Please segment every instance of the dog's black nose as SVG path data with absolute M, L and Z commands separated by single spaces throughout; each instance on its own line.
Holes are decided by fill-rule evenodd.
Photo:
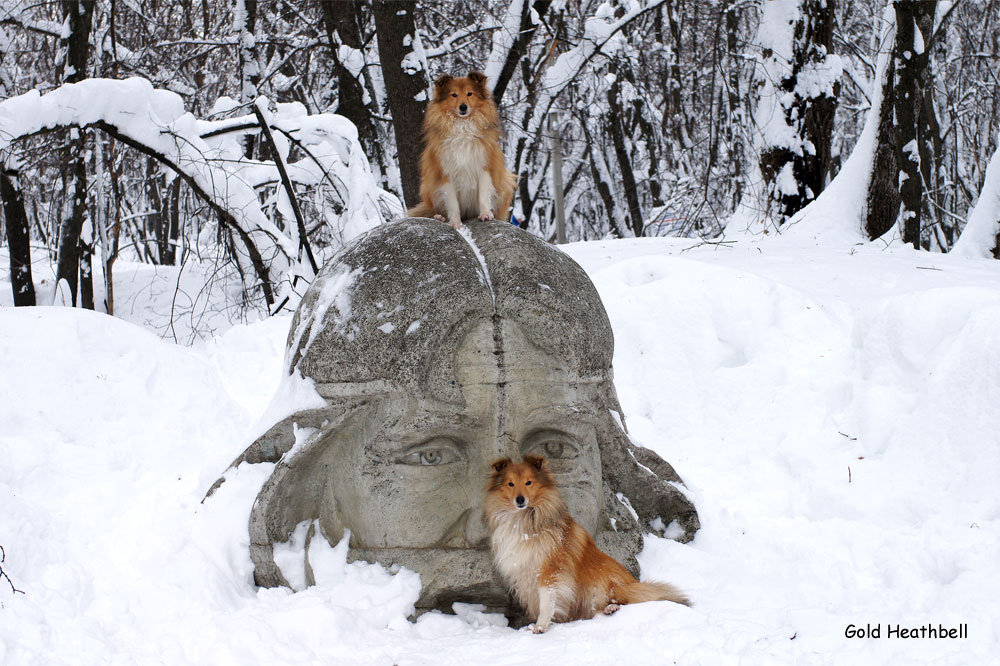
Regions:
M 526 502 L 524 497 L 522 495 L 518 495 L 515 500 L 517 506 L 522 507 L 524 506 Z
M 467 112 L 468 108 L 468 107 L 465 103 L 461 103 L 459 107 L 459 111 L 463 114 Z

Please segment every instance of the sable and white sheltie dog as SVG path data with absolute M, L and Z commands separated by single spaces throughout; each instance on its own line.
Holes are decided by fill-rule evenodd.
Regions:
M 436 81 L 434 99 L 429 103 L 424 120 L 424 149 L 420 159 L 421 182 L 420 191 L 421 203 L 407 211 L 410 216 L 444 218 L 454 229 L 461 227 L 462 220 L 477 217 L 485 220 L 507 218 L 516 183 L 516 177 L 507 170 L 500 145 L 501 131 L 497 108 L 486 85 L 486 75 L 472 71 L 467 77 L 455 78 L 446 74 Z
M 689 605 L 688 599 L 672 585 L 658 582 L 639 582 L 618 562 L 597 548 L 591 535 L 572 518 L 559 493 L 545 459 L 526 455 L 523 462 L 515 463 L 505 458 L 493 463 L 486 490 L 485 515 L 491 534 L 491 546 L 496 567 L 534 622 L 532 629 L 536 634 L 546 631 L 551 623 L 591 618 L 600 613 L 611 614 L 624 604 L 663 600 Z

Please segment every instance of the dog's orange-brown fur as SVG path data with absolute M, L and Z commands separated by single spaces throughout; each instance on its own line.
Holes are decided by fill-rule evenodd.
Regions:
M 421 203 L 408 210 L 409 216 L 446 218 L 453 228 L 460 228 L 462 220 L 477 217 L 481 219 L 507 219 L 516 183 L 516 177 L 507 170 L 500 145 L 501 129 L 497 108 L 487 87 L 485 74 L 472 71 L 467 77 L 455 78 L 446 74 L 436 81 L 434 99 L 429 103 L 424 120 L 424 148 L 420 161 L 421 183 L 420 189 Z
M 623 604 L 663 600 L 689 605 L 688 599 L 670 584 L 655 582 L 639 582 L 618 562 L 600 550 L 587 530 L 574 521 L 561 497 L 545 460 L 541 457 L 525 456 L 523 463 L 514 463 L 506 457 L 493 463 L 486 490 L 485 516 L 491 532 L 491 546 L 496 567 L 534 622 L 532 628 L 535 633 L 545 632 L 551 623 L 591 618 L 600 613 L 612 614 Z

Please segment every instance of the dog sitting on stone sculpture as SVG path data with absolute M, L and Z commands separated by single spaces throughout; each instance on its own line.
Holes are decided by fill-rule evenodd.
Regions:
M 408 210 L 410 217 L 432 217 L 447 222 L 455 229 L 462 227 L 462 220 L 477 217 L 482 220 L 507 219 L 517 179 L 506 167 L 500 144 L 501 130 L 497 107 L 486 85 L 486 75 L 472 71 L 467 77 L 455 78 L 447 74 L 436 81 L 434 98 L 428 105 L 424 123 L 425 146 L 420 159 L 420 204 Z

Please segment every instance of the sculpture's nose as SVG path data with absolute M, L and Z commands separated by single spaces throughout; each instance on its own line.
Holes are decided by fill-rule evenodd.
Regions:
M 472 508 L 468 516 L 465 527 L 465 539 L 467 547 L 476 548 L 481 548 L 486 547 L 489 536 L 488 528 L 485 522 L 481 505 Z

